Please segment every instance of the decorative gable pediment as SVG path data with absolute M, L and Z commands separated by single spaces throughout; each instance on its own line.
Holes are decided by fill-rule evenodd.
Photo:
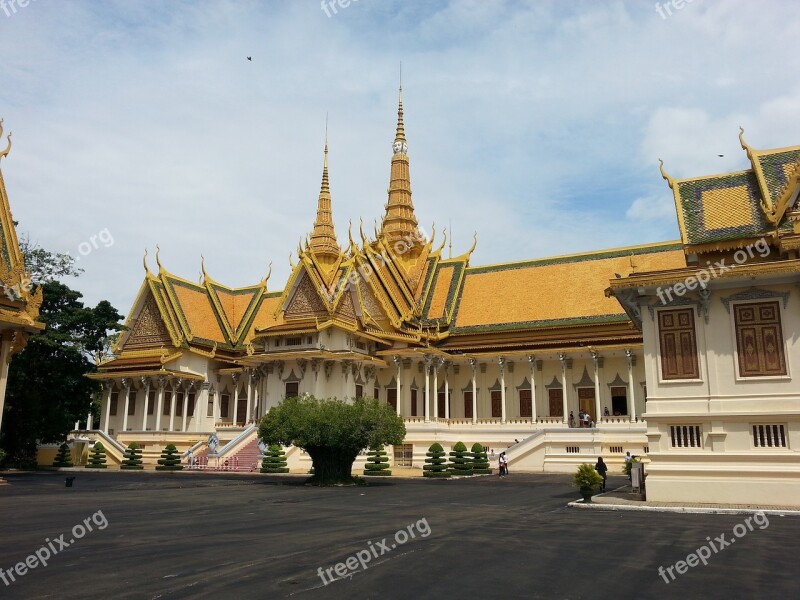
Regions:
M 135 349 L 156 348 L 173 343 L 167 328 L 164 323 L 155 298 L 151 293 L 145 300 L 137 318 L 131 327 L 130 332 L 124 345 L 124 349 Z

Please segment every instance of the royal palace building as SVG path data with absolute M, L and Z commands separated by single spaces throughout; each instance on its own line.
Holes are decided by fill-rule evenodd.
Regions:
M 154 461 L 166 443 L 173 443 L 203 467 L 250 469 L 257 459 L 257 421 L 284 398 L 301 394 L 340 398 L 373 397 L 391 405 L 406 422 L 406 440 L 390 450 L 395 468 L 419 467 L 433 441 L 448 448 L 458 441 L 506 450 L 516 470 L 566 472 L 601 455 L 620 466 L 627 450 L 649 462 L 648 498 L 669 500 L 786 503 L 800 485 L 798 388 L 791 371 L 800 369 L 800 329 L 798 169 L 800 147 L 758 152 L 741 140 L 753 167 L 741 172 L 676 181 L 662 171 L 675 196 L 681 240 L 485 266 L 471 264 L 472 247 L 457 256 L 445 250 L 446 238 L 420 228 L 412 194 L 401 94 L 390 168 L 390 182 L 382 220 L 371 228 L 351 227 L 346 241 L 335 236 L 326 144 L 317 212 L 300 245 L 287 283 L 273 288 L 269 276 L 251 286 L 231 289 L 205 273 L 198 283 L 169 273 L 156 253 L 157 272 L 150 271 L 145 255 L 144 279 L 112 358 L 100 363 L 93 377 L 103 383 L 100 421 L 76 428 L 76 444 L 102 438 L 113 462 L 133 440 L 145 448 L 145 460 Z M 290 468 L 307 472 L 311 461 L 298 449 L 288 448 Z

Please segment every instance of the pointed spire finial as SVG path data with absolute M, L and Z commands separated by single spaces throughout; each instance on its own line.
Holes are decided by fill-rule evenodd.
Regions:
M 316 256 L 330 260 L 338 259 L 341 250 L 336 238 L 332 216 L 332 206 L 328 170 L 328 116 L 326 112 L 324 155 L 322 181 L 318 201 L 317 215 L 314 223 L 313 230 L 307 242 L 307 247 L 311 249 Z

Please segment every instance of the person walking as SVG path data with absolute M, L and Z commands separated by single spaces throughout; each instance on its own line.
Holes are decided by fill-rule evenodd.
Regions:
M 602 457 L 599 457 L 595 466 L 595 470 L 601 475 L 603 479 L 602 487 L 601 489 L 604 493 L 606 489 L 607 473 L 608 467 L 604 462 Z

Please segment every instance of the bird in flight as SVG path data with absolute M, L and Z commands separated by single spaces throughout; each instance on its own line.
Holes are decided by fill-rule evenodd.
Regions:
M 252 57 L 250 56 L 248 56 L 246 57 L 248 61 L 252 61 Z
M 722 154 L 718 154 L 718 157 L 724 157 L 724 155 Z

